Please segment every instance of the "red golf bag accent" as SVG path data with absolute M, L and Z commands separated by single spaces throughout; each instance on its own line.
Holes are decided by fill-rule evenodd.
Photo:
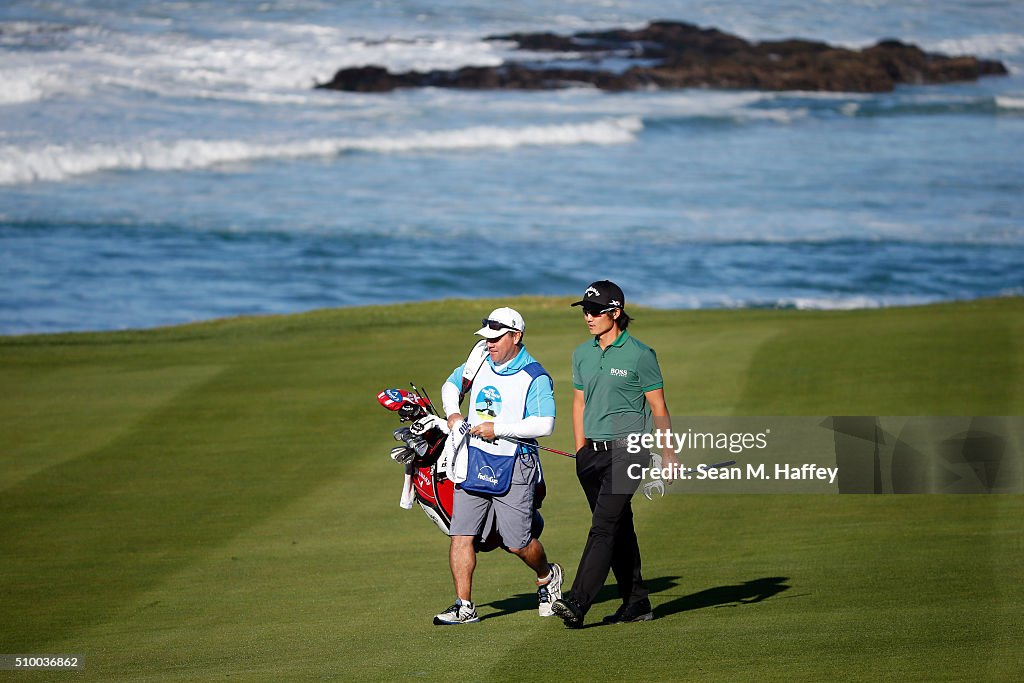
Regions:
M 396 429 L 393 437 L 406 445 L 396 458 L 394 450 L 391 457 L 405 464 L 406 472 L 411 476 L 415 501 L 431 521 L 447 536 L 451 526 L 455 485 L 436 464 L 448 437 L 441 429 L 434 427 L 416 436 L 408 427 Z M 429 399 L 403 390 L 388 389 L 378 394 L 378 402 L 387 409 L 398 413 L 402 422 L 417 420 L 434 412 Z M 507 549 L 495 528 L 493 511 L 491 517 L 486 523 L 482 535 L 474 540 L 477 551 L 487 552 L 500 547 Z M 543 529 L 543 519 L 538 510 L 547 490 L 542 481 L 535 487 L 535 508 L 533 516 L 532 536 L 538 538 Z

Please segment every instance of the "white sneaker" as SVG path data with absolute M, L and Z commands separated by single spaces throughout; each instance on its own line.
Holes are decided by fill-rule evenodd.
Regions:
M 444 611 L 433 618 L 433 625 L 455 625 L 469 623 L 478 622 L 479 620 L 475 607 L 471 602 L 464 602 L 458 601 Z
M 538 587 L 538 612 L 541 617 L 553 616 L 552 605 L 554 602 L 562 597 L 562 593 L 561 588 L 563 580 L 563 572 L 561 566 L 553 562 L 550 566 L 551 579 L 545 584 Z

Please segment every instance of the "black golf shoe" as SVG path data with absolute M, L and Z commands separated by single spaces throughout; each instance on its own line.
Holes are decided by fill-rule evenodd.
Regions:
M 562 619 L 566 628 L 582 628 L 585 613 L 582 607 L 571 597 L 564 597 L 555 601 L 552 605 L 552 609 L 553 613 Z
M 606 616 L 602 621 L 606 624 L 626 623 L 644 621 L 649 621 L 653 619 L 653 613 L 651 604 L 649 600 L 645 598 L 628 606 L 624 604 L 619 607 L 614 614 Z

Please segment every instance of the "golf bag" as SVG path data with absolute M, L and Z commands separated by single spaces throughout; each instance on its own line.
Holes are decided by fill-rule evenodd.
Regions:
M 447 424 L 436 412 L 428 397 L 397 389 L 386 389 L 377 395 L 378 402 L 387 409 L 397 413 L 401 422 L 412 422 L 411 426 L 403 426 L 393 431 L 394 438 L 402 444 L 391 449 L 391 458 L 405 467 L 401 507 L 409 509 L 414 501 L 445 535 L 449 534 L 453 512 L 454 482 L 449 479 L 444 464 L 439 462 L 448 439 Z M 507 549 L 496 529 L 493 509 L 481 535 L 474 540 L 475 549 L 485 552 L 501 547 Z M 546 492 L 544 482 L 537 482 L 534 495 L 535 507 L 533 514 L 532 534 L 537 539 L 543 530 L 543 519 L 538 510 Z

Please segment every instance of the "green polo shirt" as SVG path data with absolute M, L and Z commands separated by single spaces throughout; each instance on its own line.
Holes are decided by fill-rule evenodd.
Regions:
M 585 437 L 594 440 L 608 440 L 626 437 L 630 434 L 647 432 L 651 422 L 651 412 L 644 393 L 663 387 L 663 379 L 654 350 L 637 340 L 625 329 L 608 348 L 602 350 L 596 338 L 580 345 L 573 351 L 573 381 L 575 388 L 583 391 L 585 402 L 583 426 Z

